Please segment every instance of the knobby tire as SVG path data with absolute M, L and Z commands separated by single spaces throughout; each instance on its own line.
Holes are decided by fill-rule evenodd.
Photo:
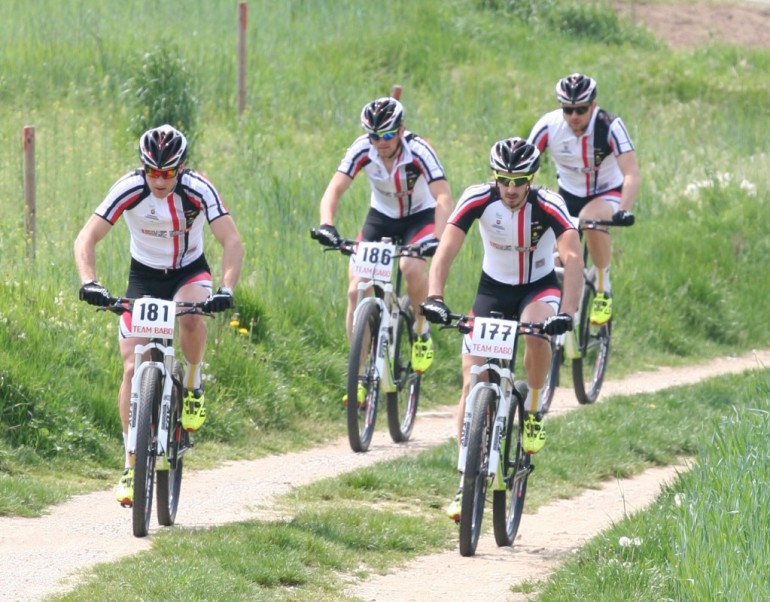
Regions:
M 152 367 L 144 370 L 141 379 L 137 413 L 137 434 L 135 455 L 134 494 L 132 513 L 133 534 L 137 537 L 143 537 L 147 535 L 151 518 L 152 508 L 156 458 L 155 454 L 157 434 L 157 419 L 162 391 L 161 386 L 161 371 L 157 368 Z
M 182 384 L 183 380 L 183 369 L 179 361 L 174 364 L 169 434 L 167 462 L 169 466 L 168 470 L 156 470 L 156 482 L 157 516 L 159 524 L 163 526 L 170 526 L 174 524 L 180 497 L 183 468 L 183 456 L 189 436 L 182 428 L 181 417 L 183 394 Z
M 596 293 L 593 286 L 586 285 L 583 297 L 577 334 L 580 357 L 572 360 L 573 383 L 576 396 L 580 404 L 592 404 L 598 399 L 607 367 L 610 349 L 612 320 L 602 325 L 593 325 L 590 320 L 590 312 Z
M 514 395 L 512 401 L 511 416 L 508 425 L 505 451 L 501 456 L 500 462 L 504 462 L 503 474 L 506 485 L 505 489 L 493 491 L 493 523 L 495 539 L 498 546 L 511 546 L 516 538 L 523 511 L 529 473 L 531 472 L 530 455 L 524 452 L 521 445 L 524 419 L 523 406 L 523 398 L 519 399 Z
M 469 397 L 466 403 L 473 401 L 474 411 L 470 429 L 463 484 L 460 525 L 459 546 L 461 555 L 467 557 L 475 554 L 482 524 L 488 480 L 487 473 L 489 449 L 491 438 L 494 405 L 496 401 L 496 394 L 491 388 L 483 387 L 478 390 L 474 401 Z
M 414 318 L 409 298 L 405 296 L 399 300 L 399 316 L 396 328 L 395 354 L 393 366 L 394 370 L 393 377 L 397 391 L 387 393 L 387 410 L 389 431 L 392 439 L 395 443 L 405 442 L 410 438 L 414 425 L 419 401 L 421 378 L 420 374 L 413 371 L 411 363 L 412 348 L 415 338 L 412 326 Z
M 352 341 L 349 358 L 346 408 L 349 443 L 353 452 L 364 452 L 368 450 L 374 431 L 376 421 L 380 387 L 380 378 L 376 371 L 376 361 L 379 342 L 380 308 L 377 303 L 364 301 L 353 330 Z M 359 384 L 363 385 L 366 390 L 365 401 L 360 405 L 357 400 Z

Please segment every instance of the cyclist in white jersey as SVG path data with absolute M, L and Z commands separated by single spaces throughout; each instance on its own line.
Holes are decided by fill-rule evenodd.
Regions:
M 74 244 L 75 263 L 82 283 L 79 298 L 95 306 L 107 306 L 112 298 L 109 292 L 97 279 L 95 248 L 122 215 L 129 229 L 131 262 L 126 297 L 133 298 L 149 295 L 163 299 L 192 302 L 206 301 L 206 309 L 212 312 L 223 311 L 234 306 L 233 291 L 239 277 L 243 256 L 243 246 L 237 229 L 214 186 L 201 174 L 185 167 L 187 140 L 183 134 L 168 124 L 146 131 L 139 140 L 139 154 L 142 166 L 117 180 L 80 232 Z M 189 431 L 198 431 L 206 418 L 201 371 L 201 365 L 207 337 L 207 327 L 201 315 L 187 315 L 179 317 L 179 343 L 187 362 L 184 380 L 185 394 L 182 416 L 183 427 Z M 123 364 L 123 376 L 119 392 L 118 402 L 125 444 L 127 438 L 130 390 L 134 367 L 134 347 L 143 340 L 131 336 L 131 315 L 125 312 L 120 319 L 119 343 Z M 203 231 L 205 222 L 209 224 L 216 240 L 223 246 L 221 287 L 212 295 L 212 278 L 203 247 Z M 133 460 L 126 449 L 124 471 L 115 492 L 119 502 L 126 507 L 133 504 Z
M 434 252 L 453 206 L 451 191 L 443 168 L 434 150 L 426 140 L 405 129 L 403 106 L 396 98 L 383 97 L 364 105 L 361 114 L 361 124 L 366 133 L 358 137 L 348 149 L 328 185 L 320 203 L 320 226 L 315 230 L 317 240 L 324 245 L 336 247 L 342 240 L 334 225 L 334 219 L 340 200 L 359 172 L 365 172 L 371 188 L 370 209 L 357 240 L 377 241 L 384 237 L 402 240 L 402 244 L 423 244 L 422 254 L 427 257 Z M 427 278 L 425 262 L 418 259 L 402 258 L 401 263 L 409 297 L 416 315 L 415 333 L 419 335 L 412 350 L 412 365 L 417 372 L 424 372 L 431 365 L 433 356 L 429 326 L 419 312 L 419 305 L 427 296 Z M 350 338 L 359 280 L 350 269 L 346 330 Z
M 502 313 L 505 318 L 533 322 L 544 322 L 544 331 L 550 335 L 561 334 L 572 329 L 581 291 L 583 265 L 579 237 L 560 195 L 544 188 L 531 186 L 540 162 L 540 154 L 536 147 L 520 138 L 510 138 L 498 142 L 491 148 L 489 160 L 496 181 L 471 186 L 465 190 L 451 216 L 432 263 L 429 276 L 429 295 L 422 308 L 425 317 L 433 323 L 448 324 L 450 312 L 444 300 L 444 290 L 450 268 L 474 222 L 478 220 L 484 251 L 481 275 L 471 315 L 487 318 L 493 311 Z M 542 337 L 526 335 L 524 363 L 529 391 L 525 403 L 526 413 L 523 447 L 531 455 L 541 450 L 545 442 L 541 395 L 551 362 L 551 343 Z M 458 407 L 457 423 L 459 443 L 465 401 L 470 389 L 470 369 L 484 361 L 470 354 L 470 338 L 465 336 L 462 355 L 463 387 Z M 555 243 L 565 269 L 563 293 L 555 276 L 553 253 Z M 447 511 L 451 518 L 458 520 L 461 487 Z
M 556 86 L 556 97 L 562 108 L 545 114 L 535 124 L 527 140 L 543 152 L 548 149 L 556 167 L 560 193 L 567 204 L 571 215 L 590 220 L 611 220 L 619 225 L 632 225 L 635 219 L 631 211 L 639 190 L 640 174 L 634 147 L 622 119 L 605 111 L 596 104 L 597 86 L 593 78 L 575 73 L 560 79 Z M 590 257 L 597 268 L 597 292 L 590 316 L 591 321 L 596 324 L 606 323 L 611 317 L 612 308 L 611 301 L 610 267 L 612 250 L 608 229 L 598 229 L 585 232 Z

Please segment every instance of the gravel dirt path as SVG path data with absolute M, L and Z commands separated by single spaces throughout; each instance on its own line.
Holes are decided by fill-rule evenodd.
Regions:
M 567 551 L 576 548 L 625 514 L 649 503 L 658 493 L 662 483 L 674 476 L 679 467 L 651 470 L 635 478 L 607 483 L 601 490 L 587 492 L 574 500 L 562 500 L 540 509 L 537 515 L 525 515 L 520 531 L 521 536 L 513 548 L 496 548 L 486 536 L 482 538 L 477 556 L 467 560 L 454 551 L 419 558 L 399 572 L 351 585 L 349 593 L 368 601 L 387 600 L 393 602 L 444 600 L 515 600 L 508 588 L 519 580 L 544 577 Z M 253 461 L 231 462 L 216 470 L 187 472 L 177 522 L 183 528 L 198 528 L 251 519 L 267 520 L 278 516 L 272 511 L 274 497 L 306 483 L 435 446 L 454 436 L 455 426 L 453 407 L 419 414 L 412 441 L 403 445 L 392 445 L 386 431 L 378 431 L 368 454 L 352 454 L 345 438 L 305 452 L 280 455 Z M 50 514 L 40 518 L 0 518 L 0 601 L 27 602 L 73 588 L 79 573 L 97 563 L 113 561 L 151 547 L 155 526 L 147 538 L 135 539 L 130 533 L 130 513 L 117 505 L 109 490 L 76 497 L 51 509 Z M 602 396 L 648 392 L 696 382 L 708 377 L 770 366 L 770 350 L 735 358 L 718 359 L 703 365 L 674 369 L 670 368 L 634 375 L 619 381 L 605 383 Z M 559 389 L 551 411 L 559 415 L 579 408 L 570 389 Z M 499 579 L 499 563 L 514 558 L 517 564 L 507 583 Z M 426 584 L 425 575 L 438 576 Z M 495 579 L 487 578 L 495 570 Z

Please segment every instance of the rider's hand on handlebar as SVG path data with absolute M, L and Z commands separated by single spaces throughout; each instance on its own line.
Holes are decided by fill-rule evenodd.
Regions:
M 419 252 L 420 256 L 425 257 L 431 257 L 435 254 L 440 242 L 437 238 L 432 238 L 423 242 L 419 246 Z
M 429 296 L 420 306 L 422 313 L 429 322 L 438 324 L 447 325 L 451 323 L 450 310 L 444 302 L 443 298 L 439 296 Z
M 328 224 L 321 224 L 315 231 L 315 236 L 314 236 L 319 243 L 325 246 L 337 248 L 342 242 L 342 238 L 336 229 L 334 225 Z
M 210 297 L 205 301 L 203 309 L 205 312 L 210 313 L 221 312 L 234 307 L 234 299 L 232 290 L 226 287 L 220 287 L 215 294 Z
M 97 307 L 105 307 L 111 305 L 114 301 L 114 299 L 106 288 L 97 281 L 90 281 L 82 285 L 79 291 L 79 299 Z
M 573 318 L 567 314 L 563 313 L 559 313 L 558 315 L 548 317 L 543 324 L 543 331 L 549 335 L 559 335 L 564 333 L 573 329 Z
M 613 224 L 621 226 L 632 226 L 635 222 L 635 218 L 634 214 L 629 211 L 620 210 L 613 214 L 612 219 Z

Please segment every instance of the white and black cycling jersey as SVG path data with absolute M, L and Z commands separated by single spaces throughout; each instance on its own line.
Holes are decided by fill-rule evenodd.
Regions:
M 634 146 L 621 118 L 608 113 L 596 106 L 585 132 L 577 137 L 565 120 L 561 109 L 546 113 L 535 124 L 527 140 L 536 146 L 542 152 L 548 150 L 555 164 L 560 188 L 578 197 L 593 197 L 623 185 L 623 175 L 615 159 L 618 155 L 635 150 Z
M 473 185 L 466 189 L 447 223 L 458 227 L 467 233 L 474 221 L 478 221 L 484 249 L 483 272 L 496 281 L 510 285 L 522 285 L 537 281 L 554 271 L 553 251 L 556 240 L 564 231 L 575 228 L 563 200 L 556 192 L 540 187 L 531 187 L 525 204 L 519 210 L 512 210 L 500 199 L 498 187 L 493 183 Z
M 366 134 L 358 137 L 348 149 L 337 170 L 353 179 L 362 169 L 367 176 L 371 189 L 370 206 L 386 216 L 393 218 L 401 218 L 436 207 L 437 203 L 428 186 L 435 181 L 446 179 L 444 170 L 434 150 L 426 140 L 406 130 L 401 139 L 401 151 L 390 172 L 387 168 Z
M 215 188 L 207 178 L 198 172 L 188 169 L 180 174 L 175 189 L 165 198 L 157 198 L 151 192 L 147 184 L 143 170 L 139 169 L 125 175 L 117 180 L 94 213 L 114 225 L 123 214 L 130 233 L 130 256 L 145 266 L 157 269 L 178 269 L 189 265 L 203 255 L 203 225 L 229 213 Z

